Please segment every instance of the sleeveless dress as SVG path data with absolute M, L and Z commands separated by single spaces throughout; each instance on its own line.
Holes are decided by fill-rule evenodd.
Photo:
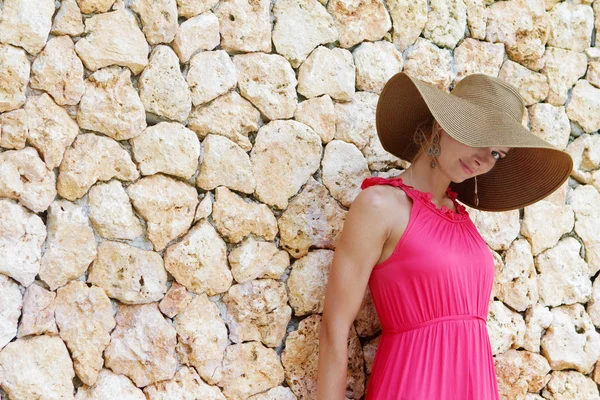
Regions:
M 368 282 L 373 302 L 381 323 L 382 330 L 366 392 L 365 400 L 500 400 L 490 341 L 486 324 L 495 268 L 492 254 L 464 207 L 456 201 L 457 193 L 448 188 L 446 192 L 453 202 L 457 211 L 444 207 L 438 208 L 431 200 L 433 194 L 415 189 L 398 178 L 370 177 L 362 182 L 361 189 L 380 184 L 391 185 L 403 190 L 413 200 L 407 227 L 390 257 L 374 267 Z

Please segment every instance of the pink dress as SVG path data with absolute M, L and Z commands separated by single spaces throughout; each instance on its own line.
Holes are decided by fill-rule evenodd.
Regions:
M 368 283 L 376 310 L 382 325 L 382 331 L 367 388 L 365 400 L 500 400 L 486 321 L 494 276 L 494 261 L 490 250 L 463 206 L 456 201 L 457 193 L 448 188 L 446 192 L 456 206 L 457 212 L 444 206 L 438 209 L 431 199 L 431 193 L 419 191 L 403 183 L 400 178 L 369 177 L 362 182 L 361 189 L 378 184 L 392 185 L 401 189 L 413 200 L 408 225 L 402 237 L 390 257 L 374 267 Z

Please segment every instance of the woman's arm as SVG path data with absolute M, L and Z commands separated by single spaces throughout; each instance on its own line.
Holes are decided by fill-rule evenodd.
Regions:
M 346 391 L 347 367 L 348 352 L 347 343 L 350 328 L 360 308 L 372 269 L 379 259 L 383 246 L 389 235 L 390 228 L 385 209 L 389 210 L 389 198 L 383 197 L 382 187 L 373 187 L 361 191 L 352 204 L 346 216 L 343 229 L 337 242 L 329 274 L 319 335 L 319 348 L 317 390 L 317 400 L 344 400 Z

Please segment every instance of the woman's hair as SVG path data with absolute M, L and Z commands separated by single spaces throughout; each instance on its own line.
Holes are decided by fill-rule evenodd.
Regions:
M 419 145 L 419 151 L 415 155 L 409 162 L 412 164 L 419 156 L 425 152 L 432 136 L 433 126 L 435 119 L 431 116 L 424 120 L 417 126 L 413 135 L 413 141 L 415 137 L 421 138 L 421 143 L 415 141 L 418 147 Z

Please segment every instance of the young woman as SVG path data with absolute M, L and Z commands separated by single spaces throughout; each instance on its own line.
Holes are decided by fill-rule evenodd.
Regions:
M 494 262 L 491 253 L 462 203 L 483 211 L 505 211 L 524 207 L 548 196 L 567 180 L 573 165 L 571 157 L 528 131 L 522 124 L 525 106 L 516 89 L 500 79 L 481 74 L 468 75 L 448 93 L 401 72 L 387 82 L 380 96 L 376 113 L 377 133 L 385 150 L 412 163 L 396 178 L 372 177 L 362 181 L 362 190 L 351 205 L 333 257 L 325 298 L 319 345 L 317 400 L 344 400 L 347 371 L 347 338 L 368 284 L 382 329 L 366 393 L 366 400 L 498 400 L 499 395 L 486 321 L 494 276 Z

